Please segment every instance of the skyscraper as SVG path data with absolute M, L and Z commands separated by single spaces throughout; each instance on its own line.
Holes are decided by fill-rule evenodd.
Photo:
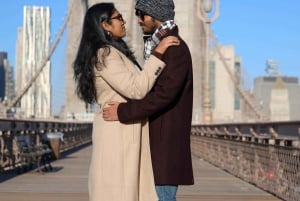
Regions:
M 203 48 L 205 44 L 204 30 L 202 22 L 196 17 L 196 0 L 189 1 L 181 0 L 174 0 L 175 6 L 175 23 L 179 25 L 179 33 L 187 43 L 191 51 L 193 61 L 194 83 L 193 117 L 193 123 L 200 123 L 202 101 L 201 100 L 201 89 L 202 91 L 201 83 L 205 52 Z M 75 92 L 75 84 L 73 76 L 72 64 L 74 60 L 80 38 L 80 34 L 84 14 L 87 8 L 96 3 L 105 1 L 97 0 L 82 0 L 78 2 L 74 0 L 69 0 L 69 9 L 72 9 L 72 13 L 68 25 L 68 42 L 66 62 L 66 89 L 65 114 L 68 118 L 73 115 L 78 118 L 83 117 L 87 109 L 83 102 L 76 97 Z M 142 32 L 137 22 L 134 8 L 136 0 L 115 0 L 114 2 L 116 7 L 122 14 L 126 22 L 127 34 L 126 39 L 128 44 L 135 53 L 138 60 L 142 65 L 143 61 L 143 49 Z
M 23 28 L 19 30 L 19 37 L 22 37 L 17 44 L 22 49 L 16 53 L 18 54 L 16 58 L 20 57 L 22 58 L 16 61 L 17 75 L 17 80 L 19 80 L 17 84 L 18 91 L 29 83 L 35 75 L 37 71 L 41 66 L 41 64 L 47 56 L 50 48 L 50 7 L 40 7 L 34 6 L 30 7 L 26 6 L 24 7 Z M 40 75 L 23 97 L 22 96 L 20 107 L 20 116 L 26 118 L 34 117 L 37 118 L 48 118 L 51 114 L 51 95 L 50 72 L 50 62 L 49 60 Z M 20 40 L 22 44 L 19 43 Z
M 9 63 L 7 59 L 5 62 L 5 68 L 6 66 L 5 73 L 5 96 L 8 102 L 9 102 L 14 98 L 15 94 L 15 89 L 14 74 L 12 66 L 11 67 Z
M 6 78 L 5 74 L 6 76 L 5 70 L 6 72 L 5 68 L 6 69 L 5 65 L 7 58 L 7 53 L 5 52 L 0 52 L 0 102 L 4 100 L 5 98 L 5 82 Z
M 12 68 L 9 63 L 7 56 L 7 52 L 0 52 L 0 101 L 2 101 L 4 100 L 8 102 L 11 101 L 11 100 L 15 94 L 14 85 L 14 77 Z
M 10 66 L 7 56 L 7 52 L 0 52 L 0 116 L 11 114 L 12 111 L 6 111 L 5 106 L 14 98 L 15 94 L 15 90 L 14 77 L 13 70 L 12 66 Z

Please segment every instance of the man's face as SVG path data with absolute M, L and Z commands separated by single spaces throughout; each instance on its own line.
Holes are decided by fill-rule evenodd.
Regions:
M 142 29 L 143 33 L 147 35 L 149 34 L 153 34 L 158 27 L 159 27 L 158 22 L 158 21 L 154 19 L 154 18 L 143 12 L 139 10 L 136 10 L 136 15 L 138 18 L 138 22 L 140 26 Z

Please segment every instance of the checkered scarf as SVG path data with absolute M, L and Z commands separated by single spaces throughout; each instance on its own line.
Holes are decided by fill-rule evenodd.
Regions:
M 176 25 L 174 22 L 174 20 L 169 20 L 164 22 L 163 22 L 160 27 L 156 30 L 152 36 L 147 38 L 145 42 L 144 53 L 144 60 L 147 61 L 152 51 L 159 43 L 161 39 L 167 32 L 177 26 Z

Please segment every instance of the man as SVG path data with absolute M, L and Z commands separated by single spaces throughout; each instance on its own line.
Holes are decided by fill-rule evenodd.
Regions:
M 160 201 L 176 201 L 176 194 L 178 185 L 191 185 L 194 183 L 190 147 L 190 134 L 192 114 L 193 86 L 192 63 L 190 52 L 188 47 L 178 34 L 178 28 L 174 21 L 174 4 L 172 0 L 138 0 L 135 7 L 139 23 L 145 35 L 150 35 L 145 42 L 145 47 L 144 58 L 147 59 L 151 52 L 160 41 L 163 38 L 170 35 L 177 36 L 180 41 L 179 46 L 175 46 L 169 47 L 163 55 L 157 55 L 166 63 L 166 67 L 157 80 L 152 90 L 141 100 L 130 100 L 126 103 L 108 103 L 113 107 L 104 108 L 103 113 L 104 120 L 118 120 L 124 123 L 128 123 L 149 117 L 149 124 L 151 156 L 153 168 L 156 190 Z

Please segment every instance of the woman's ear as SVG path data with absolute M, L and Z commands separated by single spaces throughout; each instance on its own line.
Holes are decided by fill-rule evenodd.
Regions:
M 110 31 L 111 27 L 111 26 L 108 22 L 104 21 L 103 20 L 102 25 L 103 29 L 106 31 Z

